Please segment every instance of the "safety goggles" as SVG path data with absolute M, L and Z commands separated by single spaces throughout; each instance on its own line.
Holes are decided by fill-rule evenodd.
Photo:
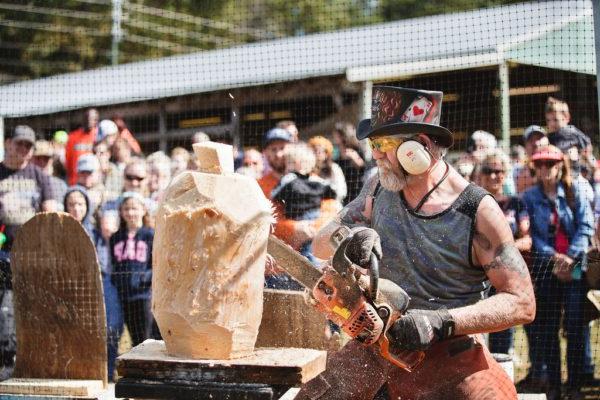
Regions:
M 400 137 L 394 136 L 381 136 L 383 137 L 369 138 L 368 141 L 372 150 L 376 150 L 379 152 L 384 153 L 388 151 L 397 149 L 404 141 L 404 139 Z

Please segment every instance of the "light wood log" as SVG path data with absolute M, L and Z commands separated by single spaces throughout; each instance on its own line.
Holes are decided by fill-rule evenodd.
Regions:
M 157 212 L 153 256 L 153 311 L 168 351 L 172 355 L 188 358 L 227 359 L 252 354 L 262 315 L 262 300 L 267 239 L 272 221 L 271 203 L 266 199 L 255 180 L 232 172 L 232 146 L 201 143 L 193 146 L 202 172 L 184 172 L 176 177 L 167 189 Z
M 256 345 L 258 347 L 288 347 L 307 348 L 323 350 L 338 350 L 340 342 L 339 335 L 330 336 L 328 323 L 325 317 L 312 306 L 306 303 L 303 292 L 286 290 L 264 289 L 263 316 Z

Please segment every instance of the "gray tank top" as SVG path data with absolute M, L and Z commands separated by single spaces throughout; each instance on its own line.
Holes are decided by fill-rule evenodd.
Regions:
M 411 210 L 401 194 L 381 189 L 376 190 L 372 216 L 372 228 L 378 232 L 381 238 L 383 254 L 380 270 L 381 277 L 392 280 L 403 288 L 411 297 L 410 309 L 437 309 L 441 307 L 454 308 L 472 304 L 486 297 L 490 286 L 483 268 L 472 265 L 471 250 L 475 226 L 475 217 L 480 201 L 489 193 L 474 184 L 469 184 L 450 207 L 440 213 L 428 216 L 415 213 Z

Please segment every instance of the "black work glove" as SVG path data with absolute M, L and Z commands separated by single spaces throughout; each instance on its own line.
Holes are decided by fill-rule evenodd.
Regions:
M 360 227 L 350 229 L 353 235 L 347 239 L 349 242 L 346 248 L 346 255 L 350 261 L 364 268 L 369 268 L 370 264 L 370 257 L 372 252 L 379 259 L 381 259 L 382 253 L 380 238 L 377 232 L 370 228 Z
M 387 335 L 392 351 L 415 350 L 426 350 L 435 342 L 452 337 L 454 333 L 454 325 L 452 317 L 447 309 L 443 308 L 438 310 L 410 310 L 395 322 L 388 330 Z

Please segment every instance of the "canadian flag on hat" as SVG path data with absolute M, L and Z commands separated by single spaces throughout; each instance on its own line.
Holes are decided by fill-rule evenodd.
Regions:
M 401 120 L 404 122 L 423 122 L 432 106 L 432 102 L 424 96 L 418 96 L 401 116 Z

